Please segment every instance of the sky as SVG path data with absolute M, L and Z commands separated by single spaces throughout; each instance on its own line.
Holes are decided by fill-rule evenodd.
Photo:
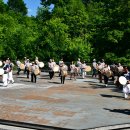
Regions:
M 27 9 L 28 7 L 28 16 L 36 16 L 38 6 L 39 8 L 40 6 L 40 0 L 24 0 L 24 4 L 25 2 Z M 4 1 L 6 4 L 8 0 L 4 0 Z

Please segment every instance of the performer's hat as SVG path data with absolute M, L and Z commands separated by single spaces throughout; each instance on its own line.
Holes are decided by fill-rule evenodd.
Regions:
M 93 59 L 93 61 L 96 61 L 96 59 Z

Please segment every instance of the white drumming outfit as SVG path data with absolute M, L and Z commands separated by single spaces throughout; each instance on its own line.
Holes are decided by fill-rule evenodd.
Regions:
M 70 67 L 70 73 L 73 73 L 71 74 L 75 73 L 75 64 L 71 64 Z
M 70 78 L 71 80 L 73 74 L 75 81 L 76 79 L 76 77 L 77 69 L 75 65 L 75 64 L 72 63 L 70 66 Z
M 80 59 L 78 59 L 77 64 L 78 70 L 79 70 L 78 74 L 79 74 L 83 73 L 81 71 L 81 67 L 82 63 L 81 63 Z
M 18 60 L 16 61 L 17 67 L 17 72 L 18 76 L 21 70 L 20 67 L 21 62 Z
M 54 76 L 54 71 L 53 70 L 55 65 L 54 61 L 53 63 L 51 59 L 49 63 L 48 61 L 49 72 L 50 78 L 51 80 Z
M 8 76 L 9 66 L 6 62 L 5 65 L 3 67 L 4 71 L 3 78 L 3 86 L 6 86 L 4 87 L 8 86 Z
M 86 73 L 85 70 L 86 64 L 84 62 L 82 65 L 81 63 L 81 68 L 82 72 L 81 70 L 82 74 L 82 78 L 85 78 Z
M 9 67 L 8 78 L 8 83 L 10 83 L 10 81 L 13 85 L 14 82 L 12 68 L 13 70 L 13 63 L 9 63 Z
M 123 86 L 123 91 L 125 99 L 126 98 L 128 98 L 128 94 L 130 93 L 130 84 L 127 84 Z M 128 80 L 130 80 L 130 72 L 126 73 L 128 74 L 124 74 L 125 78 Z

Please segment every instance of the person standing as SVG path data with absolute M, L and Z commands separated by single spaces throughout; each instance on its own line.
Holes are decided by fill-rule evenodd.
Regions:
M 4 70 L 3 79 L 3 86 L 6 87 L 8 86 L 8 78 L 9 66 L 9 61 L 7 59 L 4 63 L 3 70 Z
M 78 69 L 78 72 L 79 70 L 78 74 L 79 76 L 82 72 L 80 71 L 82 71 L 81 66 L 82 64 L 79 57 L 78 59 L 76 67 L 77 65 Z
M 127 81 L 126 85 L 123 86 L 123 88 L 124 98 L 127 99 L 130 92 L 130 72 L 128 68 L 129 67 L 124 67 L 124 77 L 125 77 Z
M 63 64 L 65 63 L 63 62 L 60 67 L 61 79 L 61 84 L 64 84 L 65 80 L 66 75 L 67 77 L 67 72 L 68 68 L 67 65 Z
M 75 65 L 72 60 L 70 67 L 70 79 L 71 81 L 73 75 L 75 80 L 76 80 L 76 69 L 75 71 L 76 67 Z
M 102 71 L 104 67 L 102 65 L 100 61 L 99 61 L 97 66 L 98 74 L 99 82 L 102 83 Z
M 39 70 L 39 68 L 37 64 L 38 63 L 32 62 L 31 71 L 31 82 L 35 82 L 36 84 L 37 76 L 35 73 L 36 69 Z
M 85 60 L 81 65 L 81 70 L 82 78 L 84 79 L 86 74 L 85 69 L 86 65 Z
M 49 62 L 48 61 L 49 72 L 50 80 L 53 78 L 54 74 L 54 73 L 53 69 L 55 65 L 53 61 L 52 60 L 51 58 Z
M 61 67 L 63 63 L 63 58 L 61 58 L 61 60 L 59 62 L 59 67 Z M 61 70 L 59 73 L 59 78 L 61 75 Z
M 92 68 L 93 69 L 92 72 L 92 77 L 95 76 L 96 78 L 97 74 L 97 66 L 96 59 L 93 59 Z
M 104 81 L 106 88 L 108 85 L 109 76 L 108 78 L 107 76 L 107 72 L 111 71 L 110 70 L 110 69 L 109 65 L 105 64 L 103 69 L 103 73 L 102 73 L 104 77 Z
M 24 64 L 25 66 L 24 73 L 25 75 L 27 70 L 26 69 L 27 58 L 25 57 L 24 57 Z
M 56 65 L 56 61 L 55 63 L 54 59 L 52 59 L 53 69 L 54 75 L 53 76 L 54 78 L 55 74 L 54 68 Z
M 29 78 L 30 68 L 30 63 L 28 58 L 25 65 L 25 66 L 27 74 L 27 78 Z
M 9 64 L 9 68 L 8 77 L 8 83 L 12 82 L 11 83 L 13 84 L 14 83 L 13 74 L 13 68 L 14 64 L 9 60 L 8 59 Z
M 21 71 L 20 66 L 21 63 L 19 59 L 18 58 L 16 62 L 17 66 L 17 72 L 18 76 L 20 72 Z

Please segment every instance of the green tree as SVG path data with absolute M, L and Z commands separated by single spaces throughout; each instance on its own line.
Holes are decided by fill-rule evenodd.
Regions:
M 6 8 L 7 8 L 6 4 L 4 4 L 3 0 L 0 0 L 0 13 L 2 13 L 6 12 Z
M 27 9 L 26 5 L 23 0 L 8 0 L 7 4 L 9 8 L 10 9 L 18 13 L 22 13 L 20 14 L 25 15 L 27 14 Z
M 127 55 L 125 53 L 130 44 L 128 44 L 129 39 L 128 36 L 128 32 L 129 24 L 128 26 L 129 12 L 129 0 L 123 0 L 125 1 L 119 0 L 120 1 L 112 0 L 108 0 L 100 1 L 93 0 L 87 5 L 87 9 L 86 7 L 89 17 L 90 24 L 91 26 L 91 31 L 90 29 L 93 38 L 92 41 L 94 49 L 95 47 L 94 51 L 99 58 L 102 58 L 107 55 L 106 54 L 110 53 L 114 53 L 116 59 L 116 56 L 121 57 L 119 56 L 123 56 Z M 127 38 L 127 42 L 124 42 L 126 38 Z M 121 52 L 124 51 L 124 53 Z

